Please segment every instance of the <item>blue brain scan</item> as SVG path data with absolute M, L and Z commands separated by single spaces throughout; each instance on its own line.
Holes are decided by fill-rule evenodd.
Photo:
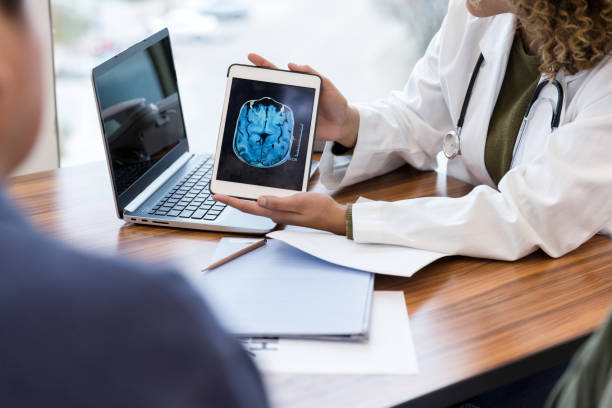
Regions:
M 233 146 L 235 155 L 242 161 L 251 166 L 261 168 L 269 168 L 278 166 L 284 163 L 290 158 L 294 127 L 294 116 L 291 108 L 269 97 L 265 97 L 257 100 L 250 100 L 244 103 L 240 111 L 236 127 Z

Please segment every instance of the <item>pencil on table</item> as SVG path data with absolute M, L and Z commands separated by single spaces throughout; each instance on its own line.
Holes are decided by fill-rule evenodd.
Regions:
M 233 260 L 266 244 L 267 240 L 266 239 L 262 239 L 246 247 L 215 262 L 208 266 L 205 270 L 212 270 Z

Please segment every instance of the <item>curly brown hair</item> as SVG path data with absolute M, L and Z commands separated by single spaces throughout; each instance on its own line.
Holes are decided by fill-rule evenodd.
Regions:
M 534 34 L 538 41 L 532 45 L 537 47 L 542 63 L 539 70 L 543 73 L 555 77 L 559 71 L 564 70 L 571 74 L 594 67 L 598 63 L 607 55 L 610 55 L 612 40 L 612 0 L 510 0 L 524 29 Z

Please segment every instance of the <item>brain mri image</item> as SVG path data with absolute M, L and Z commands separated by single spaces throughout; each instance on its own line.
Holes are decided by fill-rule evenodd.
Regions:
M 251 166 L 259 168 L 269 168 L 279 166 L 288 160 L 292 160 L 291 156 L 294 128 L 294 114 L 290 107 L 269 97 L 265 97 L 255 100 L 250 100 L 243 104 L 237 120 L 233 144 L 234 153 L 241 161 Z
M 242 78 L 233 78 L 228 98 L 222 132 L 221 147 L 218 160 L 217 179 L 223 181 L 301 191 L 304 181 L 304 176 L 309 165 L 308 158 L 309 141 L 315 106 L 315 89 L 306 87 L 260 81 Z

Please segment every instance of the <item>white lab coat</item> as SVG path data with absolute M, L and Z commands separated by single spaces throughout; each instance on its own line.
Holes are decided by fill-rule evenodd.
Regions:
M 497 190 L 486 169 L 484 155 L 488 126 L 504 77 L 508 58 L 515 32 L 516 18 L 510 13 L 487 18 L 475 18 L 468 13 L 464 0 L 451 0 L 446 18 L 422 59 L 418 62 L 403 91 L 395 91 L 386 99 L 370 104 L 357 106 L 361 119 L 356 147 L 349 156 L 333 156 L 328 142 L 321 161 L 322 181 L 328 188 L 340 188 L 390 171 L 406 163 L 422 170 L 436 169 L 436 157 L 441 150 L 443 136 L 456 126 L 470 77 L 480 53 L 484 54 L 484 62 L 475 85 L 462 132 L 462 155 L 448 162 L 448 174 L 479 185 L 463 198 L 432 197 L 390 202 L 359 203 L 353 206 L 353 234 L 356 242 L 395 244 L 453 254 L 505 260 L 516 260 L 540 248 L 553 257 L 559 257 L 573 250 L 599 232 L 610 234 L 612 230 L 612 59 L 608 57 L 592 69 L 572 76 L 561 73 L 558 77 L 564 89 L 565 99 L 559 128 L 551 133 L 552 110 L 549 104 L 538 104 L 511 169 L 502 179 Z M 557 99 L 555 88 L 549 85 L 541 94 Z

